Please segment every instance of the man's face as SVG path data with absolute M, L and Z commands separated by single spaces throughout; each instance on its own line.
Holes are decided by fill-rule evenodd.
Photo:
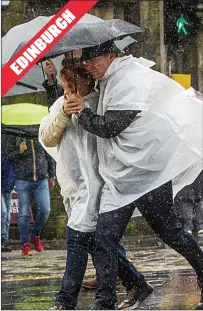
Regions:
M 101 56 L 96 57 L 91 59 L 87 61 L 83 61 L 83 65 L 86 70 L 92 75 L 94 79 L 98 80 L 102 78 L 105 74 L 110 65 L 113 61 L 115 59 L 115 55 L 109 53 L 109 54 Z

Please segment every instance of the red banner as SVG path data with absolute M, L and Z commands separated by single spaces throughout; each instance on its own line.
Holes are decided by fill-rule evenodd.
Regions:
M 99 0 L 85 1 L 70 0 L 34 37 L 3 67 L 2 72 L 2 87 L 1 92 L 2 96 L 3 96 L 40 60 L 56 43 L 60 39 L 96 4 Z

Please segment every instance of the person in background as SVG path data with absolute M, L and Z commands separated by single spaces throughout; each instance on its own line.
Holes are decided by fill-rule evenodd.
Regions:
M 198 176 L 194 182 L 192 184 L 185 187 L 177 194 L 174 200 L 175 204 L 175 206 L 183 224 L 185 230 L 189 232 L 190 233 L 197 232 L 198 235 L 203 235 L 203 170 Z
M 20 239 L 22 255 L 32 255 L 31 244 L 32 243 L 37 251 L 43 251 L 44 248 L 41 242 L 40 237 L 41 232 L 49 216 L 50 210 L 50 193 L 49 189 L 52 190 L 55 185 L 55 162 L 45 151 L 38 141 L 39 140 L 16 138 L 15 143 L 15 151 L 9 152 L 8 158 L 13 164 L 14 166 L 16 190 L 18 194 L 19 205 L 18 224 Z M 29 223 L 31 199 L 32 194 L 34 194 L 36 200 L 38 212 L 35 221 L 33 231 L 29 237 Z
M 2 145 L 1 151 L 2 149 L 1 156 L 1 183 L 2 181 L 1 188 L 2 201 L 1 210 L 1 251 L 4 252 L 10 252 L 11 250 L 12 249 L 8 246 L 9 234 L 10 220 L 11 198 L 12 194 L 11 193 L 14 187 L 15 182 L 15 178 L 14 171 L 12 163 L 8 160 L 8 155 L 9 153 L 12 149 L 12 145 L 13 137 L 2 133 L 1 138 L 1 147 Z

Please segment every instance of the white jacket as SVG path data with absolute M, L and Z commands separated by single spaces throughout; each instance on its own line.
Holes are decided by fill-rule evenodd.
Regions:
M 97 112 L 101 116 L 108 110 L 142 110 L 129 127 L 116 137 L 105 139 L 98 137 L 97 142 L 99 161 L 99 172 L 105 182 L 102 192 L 100 213 L 114 210 L 129 204 L 148 192 L 173 179 L 179 184 L 177 180 L 184 175 L 182 183 L 187 184 L 188 180 L 186 176 L 189 172 L 189 179 L 193 181 L 202 170 L 202 102 L 196 98 L 193 89 L 185 91 L 183 87 L 168 77 L 141 64 L 131 56 L 115 59 L 108 69 L 105 75 L 100 81 L 100 97 Z M 194 166 L 195 170 L 191 170 Z
M 82 127 L 78 126 L 73 117 L 70 122 L 67 117 L 61 115 L 61 108 L 65 99 L 61 96 L 51 107 L 49 115 L 42 120 L 39 132 L 39 139 L 48 153 L 54 157 L 57 163 L 56 172 L 57 178 L 61 189 L 61 193 L 64 200 L 64 204 L 68 214 L 68 226 L 75 230 L 82 232 L 90 232 L 95 231 L 99 209 L 100 197 L 100 191 L 103 185 L 102 179 L 99 177 L 98 170 L 98 162 L 96 137 L 90 133 L 86 132 Z M 98 92 L 94 92 L 85 97 L 85 101 L 88 103 L 92 110 L 96 112 L 98 101 Z M 58 128 L 55 133 L 55 139 L 53 132 L 49 133 L 57 123 Z M 52 147 L 58 142 L 57 150 L 54 148 L 49 148 L 51 140 L 53 143 Z M 60 141 L 58 133 L 58 129 L 63 134 Z M 62 122 L 56 122 L 59 115 Z M 49 139 L 49 135 L 51 135 L 51 139 Z

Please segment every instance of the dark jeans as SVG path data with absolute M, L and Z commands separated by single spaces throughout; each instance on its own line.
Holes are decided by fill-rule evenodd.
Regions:
M 130 220 L 134 210 L 137 206 L 145 219 L 158 236 L 167 244 L 186 258 L 191 265 L 195 270 L 198 276 L 199 282 L 203 284 L 203 252 L 191 235 L 184 230 L 177 216 L 173 210 L 172 184 L 170 182 L 158 188 L 143 196 L 135 202 L 129 205 L 110 212 L 100 214 L 97 225 L 95 240 L 95 247 L 94 258 L 96 269 L 98 283 L 99 287 L 96 293 L 96 303 L 100 304 L 107 309 L 113 309 L 116 301 L 116 282 L 118 267 L 118 248 L 119 242 L 123 235 L 127 225 Z
M 95 243 L 94 245 L 95 237 L 95 232 L 91 233 L 85 233 L 79 232 L 67 227 L 67 252 L 66 269 L 62 281 L 60 290 L 56 298 L 55 304 L 61 305 L 65 306 L 67 310 L 74 309 L 77 303 L 78 297 L 79 292 L 81 288 L 85 272 L 88 259 L 88 253 L 93 254 Z M 123 253 L 123 248 L 122 250 L 119 245 L 119 251 L 118 249 L 119 257 L 119 265 L 118 274 L 123 283 L 128 289 L 135 285 L 139 285 L 145 281 L 144 276 L 136 270 L 136 269 L 127 259 Z

